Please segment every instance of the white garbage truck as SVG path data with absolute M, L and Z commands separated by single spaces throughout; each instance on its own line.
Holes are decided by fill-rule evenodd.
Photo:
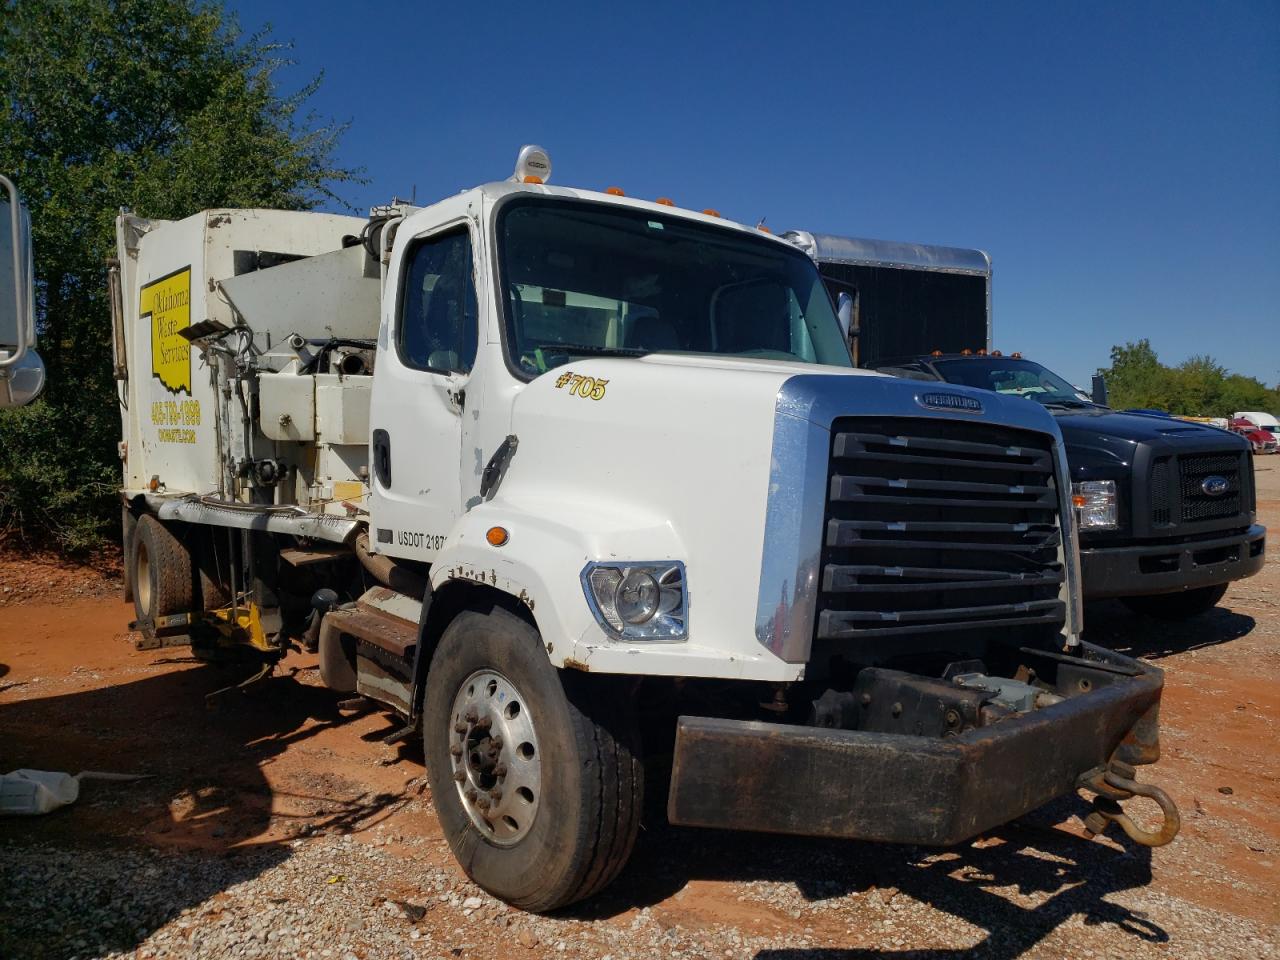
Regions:
M 1158 758 L 1159 669 L 1082 642 L 1077 544 L 1060 432 L 1041 407 L 951 385 L 911 383 L 854 368 L 847 338 L 812 260 L 790 243 L 717 215 L 603 191 L 550 187 L 547 153 L 524 147 L 514 175 L 420 207 L 394 202 L 364 218 L 267 210 L 208 210 L 174 223 L 120 216 L 117 259 L 109 270 L 121 412 L 126 577 L 145 644 L 189 643 L 198 657 L 247 656 L 265 673 L 294 647 L 317 650 L 322 679 L 340 695 L 382 703 L 402 720 L 391 739 L 420 738 L 442 831 L 467 874 L 493 894 L 525 909 L 546 911 L 593 894 L 618 875 L 636 839 L 648 775 L 673 824 L 938 845 L 959 843 L 1084 786 L 1096 795 L 1086 826 L 1098 833 L 1114 820 L 1139 843 L 1167 843 L 1179 826 L 1173 803 L 1134 771 Z M 1136 795 L 1156 800 L 1160 818 L 1151 830 L 1129 819 L 1119 803 Z

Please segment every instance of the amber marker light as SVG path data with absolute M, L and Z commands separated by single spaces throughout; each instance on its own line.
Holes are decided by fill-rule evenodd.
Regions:
M 509 539 L 509 534 L 506 528 L 499 526 L 495 526 L 488 529 L 486 536 L 487 541 L 491 546 L 500 547 L 506 544 Z
M 722 215 L 717 210 L 709 208 L 702 210 L 702 214 L 709 216 L 718 218 Z
M 543 179 L 535 175 L 525 175 L 522 181 L 527 184 L 531 184 L 540 185 L 544 183 Z
M 933 357 L 939 357 L 943 356 L 943 352 L 936 349 L 929 354 Z
M 972 349 L 966 348 L 961 350 L 961 356 L 971 356 L 973 353 Z
M 606 188 L 605 193 L 612 196 L 617 196 L 621 197 L 626 195 L 621 188 L 614 186 Z
M 655 204 L 673 207 L 676 205 L 671 198 L 666 197 L 660 197 L 656 199 Z

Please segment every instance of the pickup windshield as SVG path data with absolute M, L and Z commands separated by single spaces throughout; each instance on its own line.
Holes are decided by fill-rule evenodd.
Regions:
M 1067 381 L 1036 362 L 1022 359 L 967 358 L 934 361 L 933 365 L 944 381 L 1010 395 L 1022 396 L 1036 400 L 1046 405 L 1084 406 L 1091 405 L 1090 399 Z
M 500 212 L 497 230 L 500 279 L 506 317 L 507 347 L 512 365 L 529 378 L 577 358 L 596 356 L 638 357 L 653 353 L 706 354 L 851 366 L 850 354 L 816 267 L 803 253 L 762 237 L 646 211 L 572 201 L 523 198 L 507 202 Z

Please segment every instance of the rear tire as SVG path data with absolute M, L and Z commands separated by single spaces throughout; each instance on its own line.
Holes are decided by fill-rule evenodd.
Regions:
M 1137 596 L 1122 598 L 1122 602 L 1131 610 L 1142 615 L 1165 621 L 1181 621 L 1204 613 L 1216 606 L 1227 591 L 1227 584 L 1193 589 L 1179 593 Z
M 614 879 L 627 861 L 638 830 L 643 802 L 643 775 L 632 701 L 610 677 L 562 673 L 550 665 L 535 627 L 504 608 L 483 613 L 465 610 L 447 627 L 435 651 L 427 674 L 423 721 L 426 760 L 435 808 L 452 851 L 470 879 L 498 898 L 527 911 L 546 912 L 591 896 Z M 494 732 L 506 737 L 494 748 Z
M 133 599 L 138 620 L 143 623 L 154 623 L 159 617 L 195 611 L 197 595 L 191 553 L 169 526 L 149 514 L 138 518 L 133 537 L 129 568 L 129 578 L 133 587 Z

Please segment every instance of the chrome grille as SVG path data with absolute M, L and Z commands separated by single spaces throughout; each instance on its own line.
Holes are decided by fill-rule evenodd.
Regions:
M 1051 440 L 1048 436 L 985 424 L 932 419 L 842 418 L 833 427 L 817 627 L 818 639 L 885 637 L 1042 624 L 1061 628 L 1066 609 L 1058 594 L 1065 575 L 1058 558 L 1061 536 Z

